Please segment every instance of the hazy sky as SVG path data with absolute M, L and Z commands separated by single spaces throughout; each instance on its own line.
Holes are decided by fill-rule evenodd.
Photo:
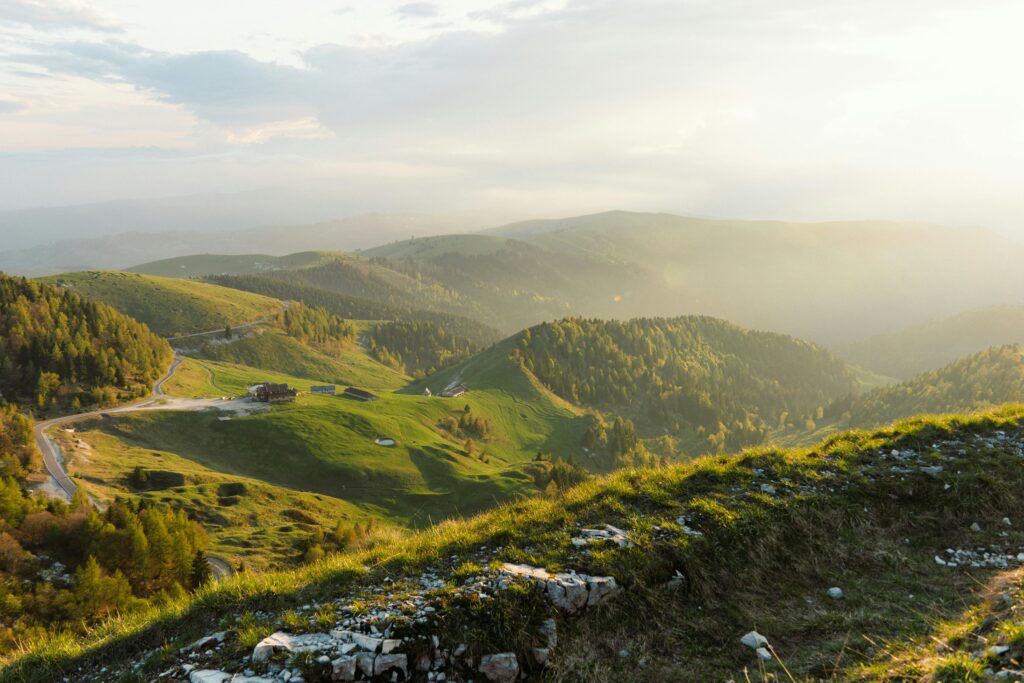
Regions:
M 1024 92 L 1019 71 L 1024 63 L 1024 3 L 1017 0 L 547 0 L 402 2 L 372 1 L 100 0 L 0 0 L 0 209 L 267 187 L 308 187 L 366 199 L 382 210 L 494 209 L 535 216 L 620 208 L 745 217 L 918 219 L 953 224 L 985 224 L 1024 236 Z

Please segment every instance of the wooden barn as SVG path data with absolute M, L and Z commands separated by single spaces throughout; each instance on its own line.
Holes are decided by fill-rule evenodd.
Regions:
M 343 391 L 343 396 L 357 400 L 364 401 L 373 401 L 378 400 L 379 397 L 365 390 L 349 386 Z
M 456 398 L 461 396 L 468 392 L 469 390 L 468 386 L 464 384 L 459 384 L 459 385 L 448 388 L 441 392 L 441 397 Z
M 298 391 L 285 384 L 265 383 L 254 386 L 249 391 L 249 397 L 254 400 L 267 403 L 294 401 Z

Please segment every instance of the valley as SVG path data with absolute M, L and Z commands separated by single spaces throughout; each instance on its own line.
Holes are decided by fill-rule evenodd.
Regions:
M 654 477 L 696 463 L 699 470 L 781 448 L 831 448 L 900 419 L 928 413 L 969 415 L 1024 399 L 1024 355 L 1009 308 L 989 309 L 832 349 L 789 334 L 757 330 L 704 314 L 623 318 L 611 312 L 622 302 L 629 311 L 648 310 L 613 292 L 665 282 L 628 259 L 648 247 L 628 246 L 589 218 L 584 229 L 526 225 L 499 235 L 426 237 L 353 254 L 310 252 L 281 257 L 203 255 L 147 264 L 128 272 L 75 272 L 41 279 L 42 291 L 131 316 L 159 364 L 134 351 L 145 372 L 124 368 L 118 378 L 137 377 L 131 390 L 109 388 L 94 409 L 80 397 L 100 395 L 55 353 L 52 395 L 34 428 L 44 467 L 53 474 L 51 514 L 80 515 L 84 505 L 103 515 L 154 509 L 182 516 L 202 537 L 193 550 L 221 581 L 276 581 L 282 570 L 301 583 L 331 560 L 423 541 L 417 538 L 513 511 L 561 505 L 587 486 L 618 486 L 624 471 Z M 549 567 L 578 566 L 579 557 L 539 557 L 517 528 L 501 558 Z M 628 585 L 637 560 L 614 560 L 604 552 L 584 556 L 589 571 L 609 572 Z M 270 383 L 295 391 L 288 401 L 264 403 L 246 397 L 254 386 Z M 132 599 L 163 610 L 139 583 Z M 701 509 L 717 510 L 729 497 L 716 492 Z M 791 486 L 786 475 L 763 490 Z M 587 303 L 606 297 L 614 308 Z M 895 362 L 912 355 L 917 366 Z M 956 330 L 972 328 L 972 341 Z

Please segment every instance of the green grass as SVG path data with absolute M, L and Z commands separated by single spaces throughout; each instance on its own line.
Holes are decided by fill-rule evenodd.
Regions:
M 494 254 L 506 246 L 509 239 L 481 234 L 457 234 L 426 237 L 394 242 L 365 251 L 363 254 L 370 257 L 381 257 L 393 259 L 430 259 L 447 254 L 456 254 L 469 256 Z
M 459 400 L 423 396 L 418 392 L 396 394 L 385 391 L 378 374 L 375 382 L 360 385 L 378 392 L 379 400 L 366 403 L 337 396 L 299 395 L 297 402 L 272 406 L 265 412 L 220 420 L 216 412 L 141 412 L 114 416 L 90 426 L 110 438 L 98 441 L 95 458 L 120 461 L 126 448 L 173 453 L 210 472 L 262 481 L 275 487 L 327 496 L 358 507 L 361 512 L 397 524 L 416 527 L 453 516 L 478 512 L 500 502 L 537 493 L 531 473 L 537 466 L 532 462 L 538 450 L 567 456 L 578 452 L 582 433 L 591 420 L 553 402 L 498 389 L 475 390 Z M 306 393 L 313 381 L 236 365 L 188 358 L 164 387 L 169 395 L 192 397 L 240 396 L 253 384 L 267 381 L 284 382 Z M 439 427 L 442 418 L 459 416 L 466 405 L 492 423 L 490 434 L 476 441 L 476 453 L 467 452 L 464 441 Z M 397 440 L 394 448 L 381 447 L 373 441 L 380 436 Z
M 1010 406 L 988 414 L 910 420 L 882 430 L 846 434 L 812 448 L 790 451 L 763 449 L 654 470 L 628 470 L 581 485 L 557 500 L 518 501 L 469 520 L 447 522 L 399 541 L 390 536 L 360 551 L 337 555 L 302 570 L 236 577 L 154 611 L 116 618 L 80 641 L 60 634 L 17 654 L 0 675 L 0 681 L 45 681 L 79 669 L 132 659 L 161 644 L 176 646 L 228 624 L 228 648 L 267 633 L 295 607 L 425 570 L 452 572 L 451 556 L 475 558 L 480 547 L 492 549 L 494 559 L 617 577 L 624 593 L 603 607 L 559 623 L 559 644 L 546 677 L 551 680 L 621 681 L 630 679 L 696 681 L 719 680 L 920 680 L 927 667 L 911 662 L 901 678 L 888 669 L 898 643 L 933 643 L 941 625 L 984 602 L 984 586 L 999 577 L 995 570 L 950 571 L 931 560 L 942 548 L 1024 543 L 1024 531 L 1000 522 L 1024 508 L 1024 468 L 1014 449 L 1023 435 L 1024 406 Z M 510 590 L 481 606 L 450 604 L 445 618 L 455 638 L 482 623 L 506 625 L 479 630 L 479 649 L 522 648 L 528 611 L 540 608 L 522 594 Z M 636 547 L 580 553 L 569 541 L 575 526 L 608 522 L 627 529 Z M 878 457 L 893 448 L 919 451 L 922 463 L 942 459 L 950 477 L 892 472 L 892 462 Z M 778 657 L 761 672 L 738 638 L 753 627 L 768 636 Z M 1014 444 L 987 444 L 974 438 L 1000 429 L 1010 433 Z M 682 533 L 674 520 L 681 514 L 705 534 L 697 539 Z M 776 496 L 760 494 L 757 484 L 768 477 L 778 486 Z M 845 600 L 828 600 L 824 591 L 833 584 L 844 587 Z M 664 585 L 677 569 L 687 577 L 681 590 Z M 964 662 L 951 651 L 947 670 Z M 264 625 L 248 614 L 269 614 Z M 951 442 L 936 454 L 931 444 Z
M 274 256 L 263 254 L 229 255 L 221 254 L 202 254 L 185 256 L 155 261 L 131 267 L 127 271 L 163 277 L 180 278 L 190 278 L 210 275 L 258 273 L 315 266 L 341 256 L 338 252 L 309 251 L 282 256 Z
M 281 302 L 271 298 L 196 281 L 174 279 L 124 272 L 90 271 L 63 274 L 42 279 L 47 282 L 67 287 L 80 293 L 85 298 L 103 302 L 148 325 L 154 332 L 168 337 L 180 334 L 190 334 L 222 329 L 227 325 L 237 326 L 276 313 L 281 309 Z
M 258 333 L 227 343 L 210 344 L 194 354 L 199 358 L 248 366 L 254 368 L 272 368 L 278 373 L 311 380 L 321 384 L 325 382 L 358 386 L 375 390 L 385 391 L 397 389 L 406 383 L 407 378 L 397 371 L 381 364 L 371 358 L 353 343 L 336 355 L 329 355 L 306 345 L 277 329 L 261 328 Z
M 73 440 L 67 433 L 57 434 L 71 474 L 96 500 L 109 501 L 117 497 L 136 497 L 184 509 L 205 528 L 210 538 L 210 552 L 225 559 L 235 568 L 240 564 L 251 570 L 261 570 L 298 562 L 302 554 L 299 545 L 317 525 L 328 533 L 342 520 L 346 526 L 366 522 L 373 516 L 354 505 L 333 497 L 274 486 L 252 478 L 220 472 L 171 452 L 131 445 L 103 431 L 98 422 L 78 424 Z M 178 473 L 184 477 L 184 485 L 139 492 L 128 485 L 128 476 L 137 466 L 149 471 Z

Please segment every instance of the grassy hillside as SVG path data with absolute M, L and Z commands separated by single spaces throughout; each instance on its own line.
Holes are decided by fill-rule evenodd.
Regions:
M 482 678 L 477 669 L 483 655 L 509 651 L 536 677 L 554 681 L 679 680 L 793 680 L 880 681 L 915 680 L 928 670 L 896 664 L 909 656 L 921 661 L 939 640 L 959 648 L 946 624 L 988 611 L 986 585 L 1007 584 L 1024 536 L 1015 519 L 1024 505 L 1023 405 L 988 414 L 908 421 L 884 430 L 843 435 L 808 450 L 758 450 L 654 470 L 630 470 L 584 484 L 555 500 L 519 501 L 470 520 L 449 522 L 400 541 L 390 536 L 359 551 L 338 555 L 299 571 L 234 578 L 156 611 L 123 616 L 80 641 L 58 636 L 14 656 L 0 675 L 2 681 L 45 681 L 74 671 L 85 680 L 100 671 L 114 680 L 135 661 L 144 672 L 179 671 L 182 661 L 228 671 L 245 669 L 253 645 L 274 630 L 325 632 L 346 620 L 368 624 L 374 608 L 400 603 L 415 594 L 437 610 L 418 622 L 392 617 L 392 632 L 413 661 L 434 636 L 442 649 L 466 642 L 468 659 L 442 660 L 447 678 Z M 496 578 L 502 561 L 615 578 L 622 589 L 600 605 L 575 614 L 559 611 L 532 582 Z M 624 529 L 633 547 L 606 545 L 581 549 L 570 541 L 580 526 L 594 527 L 606 522 Z M 556 619 L 557 639 L 544 670 L 532 663 L 531 649 L 544 642 L 538 630 L 546 618 Z M 176 649 L 218 629 L 226 632 L 224 646 L 190 659 Z M 754 628 L 766 637 L 771 660 L 761 661 L 739 639 Z M 304 671 L 307 681 L 318 675 L 315 657 L 284 659 Z M 437 585 L 420 587 L 423 573 L 443 577 Z M 488 599 L 476 599 L 476 580 L 487 586 Z M 995 639 L 1016 646 L 1012 628 Z M 840 588 L 842 598 L 829 597 L 831 587 Z M 966 676 L 934 680 L 981 680 Z
M 237 326 L 275 313 L 281 309 L 280 302 L 271 298 L 196 281 L 165 278 L 126 272 L 89 271 L 48 277 L 43 280 L 76 292 L 87 299 L 105 303 L 146 324 L 155 332 L 167 337 L 223 329 L 226 325 Z
M 906 379 L 923 372 L 939 368 L 956 359 L 994 346 L 1024 342 L 1024 306 L 999 306 L 972 311 L 911 327 L 892 334 L 877 336 L 835 349 L 836 355 L 870 370 L 894 377 Z
M 363 255 L 373 258 L 398 259 L 419 259 L 428 260 L 451 253 L 469 256 L 488 255 L 500 252 L 506 245 L 509 239 L 482 234 L 462 234 L 460 235 L 443 235 L 410 239 L 391 243 L 363 251 Z
M 230 255 L 224 254 L 201 254 L 170 258 L 138 265 L 124 270 L 131 272 L 170 278 L 194 278 L 212 275 L 228 275 L 258 273 L 286 269 L 302 268 L 327 262 L 340 255 L 336 252 L 307 251 L 283 256 L 274 256 L 263 254 Z
M 277 329 L 267 328 L 249 336 L 226 343 L 207 344 L 192 355 L 198 358 L 244 365 L 253 368 L 269 368 L 280 374 L 289 375 L 321 383 L 328 382 L 346 385 L 355 385 L 383 391 L 397 389 L 405 383 L 405 378 L 400 372 L 374 361 L 353 343 L 346 344 L 338 352 L 329 354 L 315 349 Z
M 120 497 L 138 499 L 186 510 L 190 518 L 200 523 L 209 537 L 209 552 L 228 561 L 232 567 L 243 566 L 251 570 L 260 570 L 294 563 L 303 557 L 303 545 L 315 529 L 332 530 L 340 522 L 347 524 L 365 523 L 373 516 L 355 506 L 333 497 L 275 486 L 256 479 L 216 470 L 167 450 L 133 445 L 104 430 L 101 421 L 77 423 L 74 433 L 61 432 L 57 437 L 71 474 L 93 499 L 106 503 Z M 138 467 L 144 472 L 149 483 L 142 488 L 131 480 Z
M 387 394 L 400 377 L 377 366 L 359 386 L 378 392 L 380 399 L 369 404 L 337 396 L 300 395 L 296 403 L 272 406 L 268 411 L 224 420 L 215 412 L 158 412 L 127 414 L 98 421 L 89 428 L 106 436 L 93 445 L 93 458 L 121 463 L 125 451 L 173 453 L 212 473 L 257 480 L 296 492 L 310 492 L 356 505 L 361 514 L 403 525 L 419 526 L 453 515 L 480 511 L 499 501 L 539 492 L 534 476 L 547 465 L 532 462 L 538 450 L 566 457 L 579 450 L 580 436 L 592 421 L 550 400 L 517 394 L 515 387 L 487 390 L 481 388 L 458 400 L 422 396 L 418 393 Z M 285 382 L 305 392 L 322 378 L 309 380 L 227 363 L 188 359 L 164 388 L 170 395 L 219 397 L 243 395 L 249 385 L 267 381 Z M 455 428 L 468 405 L 472 415 L 487 425 L 483 430 Z M 393 448 L 375 444 L 379 436 L 397 440 Z

